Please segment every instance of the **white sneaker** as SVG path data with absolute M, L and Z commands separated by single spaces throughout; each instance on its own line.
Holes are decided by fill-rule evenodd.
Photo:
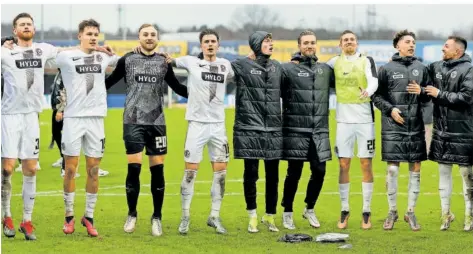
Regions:
M 227 232 L 227 231 L 222 224 L 220 217 L 214 217 L 210 216 L 207 221 L 207 225 L 210 227 L 211 227 L 215 228 L 217 233 L 220 234 L 226 234 Z
M 65 170 L 63 169 L 61 169 L 61 177 L 64 178 L 65 172 Z M 80 176 L 80 174 L 76 172 L 75 174 L 75 178 L 81 177 Z
M 151 217 L 151 227 L 152 235 L 155 236 L 161 236 L 163 232 L 162 231 L 162 227 L 161 220 L 158 218 Z
M 55 162 L 52 164 L 52 167 L 58 168 L 62 167 L 63 158 L 62 157 L 60 158 Z
M 315 228 L 319 228 L 320 227 L 320 223 L 317 218 L 313 209 L 307 210 L 309 209 L 304 209 L 303 218 L 307 219 L 310 225 Z
M 187 234 L 189 230 L 190 218 L 190 216 L 183 216 L 181 219 L 180 226 L 179 224 L 179 229 L 178 229 L 180 234 Z
M 291 230 L 297 229 L 296 228 L 294 224 L 293 217 L 293 213 L 291 212 L 284 212 L 283 215 L 283 224 L 284 228 Z
M 131 233 L 135 231 L 135 229 L 137 218 L 132 216 L 128 216 L 124 226 L 124 231 L 127 233 Z
M 109 171 L 104 171 L 106 170 L 99 169 L 99 177 L 106 176 L 109 174 Z
M 442 224 L 441 225 L 440 230 L 443 231 L 447 230 L 450 226 L 451 222 L 453 222 L 455 218 L 454 214 L 450 212 L 449 213 L 443 214 L 441 220 Z

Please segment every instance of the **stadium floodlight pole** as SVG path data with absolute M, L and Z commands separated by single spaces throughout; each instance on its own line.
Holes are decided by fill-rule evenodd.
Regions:
M 44 26 L 44 4 L 41 4 L 41 32 L 40 39 L 43 43 L 44 39 L 44 35 L 45 31 Z
M 73 39 L 72 34 L 72 5 L 73 4 L 69 5 L 69 32 L 68 30 L 69 37 L 69 41 L 72 41 L 72 37 Z

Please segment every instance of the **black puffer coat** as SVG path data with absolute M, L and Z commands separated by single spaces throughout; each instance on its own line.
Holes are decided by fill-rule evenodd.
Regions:
M 332 159 L 329 135 L 329 93 L 330 87 L 334 87 L 334 72 L 327 64 L 317 62 L 317 57 L 306 57 L 297 52 L 291 59 L 299 62 L 299 64 L 291 63 L 282 64 L 284 72 L 284 79 L 282 87 L 283 101 L 283 127 L 284 145 L 283 158 L 287 160 L 306 160 L 308 161 L 316 159 L 321 163 Z M 311 141 L 315 144 L 317 158 L 308 158 L 315 155 L 308 153 Z
M 63 91 L 65 90 L 60 70 L 59 70 L 54 79 L 51 89 L 51 106 L 53 110 L 53 111 L 57 111 L 57 105 L 61 103 L 60 99 L 59 99 L 61 96 L 61 91 Z
M 435 87 L 440 89 L 438 97 L 432 99 L 434 104 L 434 110 L 433 133 L 429 156 L 430 159 L 439 163 L 466 165 L 473 165 L 473 67 L 471 64 L 471 58 L 467 55 L 456 60 L 440 61 L 433 63 L 428 67 Z
M 249 39 L 249 44 L 256 56 L 256 60 L 252 60 L 246 57 L 232 62 L 232 67 L 235 73 L 235 80 L 237 88 L 236 95 L 236 104 L 234 130 L 233 134 L 234 152 L 234 157 L 238 159 L 262 159 L 266 160 L 281 159 L 283 146 L 282 129 L 281 98 L 281 93 L 282 67 L 277 61 L 269 59 L 269 56 L 263 54 L 261 50 L 263 39 L 270 33 L 259 31 L 252 34 Z
M 421 95 L 409 94 L 406 89 L 409 83 L 414 80 L 423 88 L 431 83 L 429 73 L 426 67 L 414 57 L 400 57 L 397 52 L 392 58 L 392 61 L 380 68 L 378 76 L 379 86 L 372 99 L 376 107 L 382 111 L 382 160 L 389 162 L 419 162 L 427 159 L 426 149 L 425 134 L 422 112 L 422 103 L 430 100 L 422 88 Z M 390 114 L 394 108 L 398 108 L 401 112 L 404 121 L 403 125 L 396 123 Z

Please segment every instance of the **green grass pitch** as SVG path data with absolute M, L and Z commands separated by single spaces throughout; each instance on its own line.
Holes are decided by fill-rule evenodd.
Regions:
M 263 225 L 259 225 L 260 232 L 252 235 L 246 231 L 248 220 L 243 193 L 243 161 L 231 159 L 228 167 L 226 192 L 221 211 L 222 220 L 229 233 L 225 235 L 218 235 L 205 223 L 210 211 L 210 190 L 212 173 L 206 150 L 197 178 L 194 197 L 192 202 L 190 231 L 187 236 L 180 236 L 177 230 L 181 213 L 180 186 L 184 168 L 183 151 L 187 123 L 184 118 L 185 109 L 165 109 L 168 135 L 168 153 L 165 162 L 166 194 L 163 209 L 163 236 L 158 238 L 152 237 L 150 231 L 150 218 L 152 211 L 152 198 L 150 194 L 150 175 L 146 158 L 143 164 L 141 176 L 141 193 L 138 205 L 138 215 L 137 230 L 132 234 L 123 233 L 123 225 L 127 215 L 127 209 L 124 184 L 127 170 L 127 164 L 122 136 L 122 109 L 109 109 L 105 124 L 106 130 L 106 151 L 101 165 L 103 169 L 110 171 L 110 175 L 100 178 L 99 196 L 94 218 L 95 224 L 100 234 L 99 238 L 90 238 L 78 221 L 85 210 L 85 163 L 82 157 L 79 172 L 82 176 L 76 180 L 77 187 L 75 201 L 76 233 L 66 236 L 62 231 L 64 209 L 61 179 L 58 168 L 52 168 L 51 164 L 59 157 L 57 149 L 47 150 L 51 135 L 51 111 L 44 111 L 41 115 L 41 150 L 40 157 L 42 170 L 37 173 L 37 194 L 33 218 L 38 241 L 28 243 L 19 232 L 13 240 L 2 237 L 2 253 L 292 253 L 318 252 L 323 253 L 341 252 L 380 253 L 473 253 L 473 233 L 462 232 L 464 208 L 461 180 L 457 167 L 454 167 L 454 186 L 452 200 L 452 209 L 457 218 L 447 232 L 440 232 L 440 202 L 438 192 L 438 172 L 436 163 L 427 162 L 422 165 L 421 194 L 418 200 L 416 213 L 422 228 L 420 232 L 412 232 L 402 218 L 396 223 L 393 231 L 387 232 L 381 228 L 388 209 L 385 187 L 385 163 L 380 160 L 380 115 L 377 111 L 376 124 L 376 157 L 374 161 L 375 182 L 372 204 L 372 230 L 364 231 L 360 228 L 362 203 L 361 188 L 361 172 L 358 159 L 353 159 L 351 173 L 351 193 L 350 200 L 351 216 L 348 229 L 344 231 L 338 230 L 336 226 L 340 211 L 340 203 L 338 193 L 338 165 L 335 155 L 328 164 L 324 187 L 316 207 L 316 213 L 321 223 L 321 229 L 312 229 L 302 217 L 304 194 L 309 175 L 308 164 L 304 170 L 294 205 L 294 216 L 297 229 L 291 232 L 307 233 L 313 236 L 328 232 L 344 232 L 350 234 L 349 243 L 353 244 L 352 250 L 338 250 L 339 244 L 325 244 L 315 243 L 289 244 L 277 242 L 278 238 L 289 231 L 282 228 L 282 208 L 280 203 L 287 166 L 285 161 L 280 162 L 280 176 L 277 224 L 282 232 L 272 234 Z M 21 173 L 15 172 L 12 179 L 13 190 L 12 210 L 15 227 L 19 226 L 22 214 L 21 184 L 22 180 Z M 398 203 L 399 213 L 404 214 L 407 204 L 407 186 L 408 172 L 407 165 L 403 164 L 400 171 Z M 262 216 L 264 212 L 264 170 L 261 162 L 258 186 L 258 216 Z M 228 109 L 226 113 L 227 134 L 232 148 L 232 133 L 234 110 Z M 335 139 L 335 128 L 334 111 L 332 111 L 330 124 L 332 151 Z

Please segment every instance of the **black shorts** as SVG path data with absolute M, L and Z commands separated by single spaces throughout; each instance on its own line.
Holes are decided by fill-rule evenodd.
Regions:
M 134 154 L 142 152 L 146 145 L 146 155 L 162 155 L 167 154 L 167 146 L 166 125 L 146 125 L 124 124 L 123 127 L 123 137 L 125 144 L 126 154 Z

